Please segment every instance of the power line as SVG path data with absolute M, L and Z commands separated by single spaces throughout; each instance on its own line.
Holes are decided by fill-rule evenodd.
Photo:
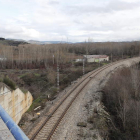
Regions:
M 10 92 L 14 91 L 13 90 L 9 90 L 5 92 L 4 91 L 1 95 L 0 93 L 0 96 L 2 96 L 7 93 Z M 52 83 L 48 83 L 40 89 L 35 92 L 36 94 L 39 90 L 43 90 L 42 89 Z M 72 72 L 70 73 L 61 80 L 60 82 L 62 82 L 64 78 L 65 79 L 69 74 L 73 73 Z M 33 85 L 31 86 L 35 86 L 37 85 Z M 55 87 L 54 85 L 53 87 Z M 9 99 L 10 99 L 10 98 L 9 97 Z
M 23 101 L 22 99 L 21 101 L 9 108 L 9 109 L 7 108 L 4 110 L 8 112 L 12 107 L 15 107 Z M 71 74 L 72 74 L 72 72 L 68 74 L 59 82 L 65 81 L 63 80 L 70 75 Z M 49 90 L 48 88 L 46 92 L 53 88 L 54 87 L 56 86 L 53 86 L 49 88 Z M 39 98 L 41 97 L 39 97 L 33 101 L 32 104 Z M 21 111 L 20 109 L 20 112 L 25 109 L 24 107 Z M 13 117 L 17 116 L 15 115 L 16 116 L 11 116 Z M 8 93 L 10 91 L 9 89 Z M 43 86 L 43 88 L 44 88 L 44 87 Z M 10 99 L 10 98 L 9 97 L 9 99 Z
M 15 114 L 17 115 L 12 116 L 12 118 L 16 116 L 21 112 L 27 108 L 29 106 L 27 106 L 21 110 L 20 111 Z M 73 72 L 70 73 L 66 76 L 63 78 L 64 79 L 60 81 L 63 81 L 66 77 L 72 73 Z M 52 86 L 52 87 L 47 90 L 47 91 L 51 89 L 51 88 L 55 86 Z M 40 98 L 39 96 L 36 100 L 39 98 Z M 32 105 L 34 102 L 33 100 L 33 102 Z

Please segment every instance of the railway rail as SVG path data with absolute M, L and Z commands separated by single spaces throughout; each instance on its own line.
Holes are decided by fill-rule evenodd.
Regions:
M 97 75 L 104 70 L 111 66 L 126 60 L 119 60 L 121 61 L 114 62 L 99 68 L 91 72 L 90 72 L 84 76 L 83 77 L 78 83 L 76 83 L 74 87 L 70 90 L 67 93 L 64 97 L 51 112 L 45 119 L 43 122 L 35 132 L 30 138 L 30 140 L 51 140 L 52 136 L 55 135 L 55 132 L 61 121 L 69 109 L 72 104 L 80 93 L 89 82 Z M 130 59 L 132 59 L 131 57 Z

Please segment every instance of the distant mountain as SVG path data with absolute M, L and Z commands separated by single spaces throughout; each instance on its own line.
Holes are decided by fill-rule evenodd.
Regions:
M 17 39 L 13 40 L 15 39 L 10 39 L 0 38 L 0 44 L 13 46 L 17 46 L 21 44 L 29 44 L 23 40 L 17 40 L 19 39 L 15 40 Z
M 8 40 L 19 41 L 26 42 L 28 42 L 22 39 L 18 39 L 6 38 Z
M 6 40 L 18 41 L 22 42 L 26 42 L 30 44 L 37 44 L 41 45 L 46 44 L 58 44 L 63 43 L 61 44 L 68 43 L 65 41 L 41 41 L 33 40 L 29 40 L 17 39 L 7 38 Z M 71 44 L 71 42 L 68 42 L 69 43 Z
M 32 40 L 28 40 L 18 39 L 6 38 L 6 40 L 12 41 L 23 42 L 31 44 L 37 44 L 41 45 L 46 44 L 61 44 L 59 43 L 63 44 L 65 43 L 72 44 L 75 42 L 60 41 L 44 41 Z M 3 38 L 2 37 L 2 39 L 3 39 Z M 78 43 L 78 42 L 77 41 L 77 43 Z M 84 42 L 83 41 L 83 43 L 84 43 Z
M 63 43 L 61 44 L 66 43 L 68 42 L 64 41 L 38 41 L 34 40 L 31 40 L 27 41 L 28 43 L 33 44 L 56 44 Z
M 5 38 L 0 37 L 0 40 L 5 40 Z

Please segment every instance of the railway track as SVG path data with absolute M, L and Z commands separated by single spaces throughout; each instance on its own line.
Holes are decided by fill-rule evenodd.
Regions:
M 75 85 L 64 97 L 50 113 L 43 121 L 35 132 L 30 138 L 30 140 L 51 140 L 51 139 L 60 123 L 63 118 L 74 101 L 87 84 L 97 75 L 104 70 L 113 65 L 120 62 L 124 61 L 126 60 L 119 60 L 121 61 L 114 62 L 112 63 L 99 68 L 87 74 L 77 83 Z

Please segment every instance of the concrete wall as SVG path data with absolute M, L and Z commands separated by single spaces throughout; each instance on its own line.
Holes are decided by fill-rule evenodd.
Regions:
M 86 60 L 88 61 L 86 62 L 95 62 L 95 58 L 90 58 Z
M 12 118 L 16 123 L 17 124 L 18 124 L 23 114 L 28 110 L 32 103 L 33 99 L 33 98 L 30 92 L 24 93 L 18 88 L 16 90 L 12 91 L 11 91 L 6 87 L 5 87 L 0 89 L 0 104 Z
M 91 63 L 89 62 L 98 62 L 101 61 L 99 62 L 104 61 L 109 61 L 109 57 L 103 58 L 93 58 L 95 57 L 91 58 L 86 58 L 86 57 L 84 58 L 88 61 L 87 62 Z M 82 62 L 84 60 L 82 59 L 76 59 L 75 62 Z
M 107 58 L 99 58 L 100 63 L 102 61 L 109 61 L 109 57 L 105 57 Z

